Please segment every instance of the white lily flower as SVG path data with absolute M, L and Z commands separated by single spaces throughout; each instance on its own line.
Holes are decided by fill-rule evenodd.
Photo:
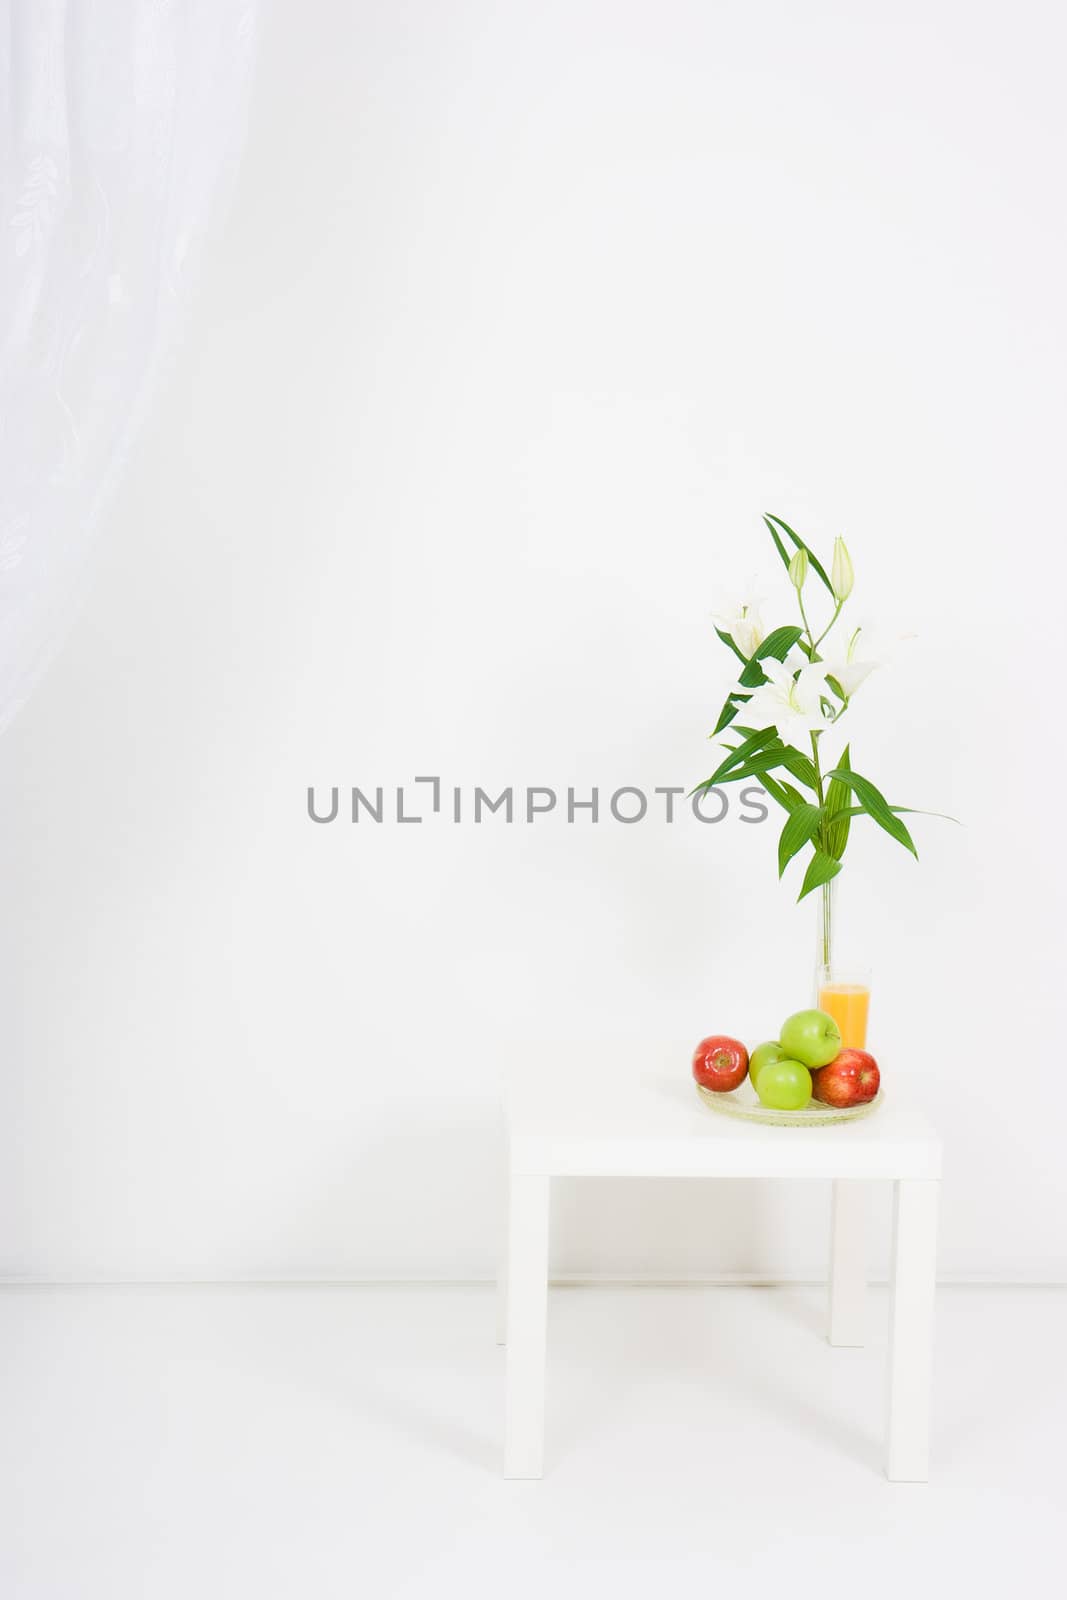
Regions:
M 765 634 L 758 603 L 754 601 L 741 600 L 724 612 L 713 614 L 715 626 L 730 637 L 747 661 L 763 641 Z
M 822 665 L 826 673 L 839 683 L 846 698 L 850 698 L 873 670 L 883 662 L 880 658 L 866 653 L 866 646 L 858 644 L 863 628 L 856 628 L 849 640 L 845 653 L 825 660 Z
M 768 658 L 759 662 L 769 681 L 751 691 L 738 684 L 737 691 L 752 696 L 740 709 L 740 719 L 745 725 L 757 729 L 773 726 L 786 744 L 806 744 L 806 735 L 825 729 L 833 719 L 823 708 L 823 700 L 833 702 L 832 690 L 826 682 L 826 663 L 804 663 L 798 673 L 795 665 Z

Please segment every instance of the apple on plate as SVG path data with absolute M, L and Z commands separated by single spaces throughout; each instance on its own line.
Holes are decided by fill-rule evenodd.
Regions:
M 740 1041 L 728 1036 L 715 1035 L 704 1038 L 694 1051 L 692 1069 L 694 1078 L 700 1086 L 716 1092 L 725 1092 L 735 1089 L 744 1079 L 748 1070 L 749 1060 L 747 1049 Z
M 842 1040 L 837 1022 L 825 1011 L 815 1008 L 797 1012 L 787 1018 L 780 1031 L 780 1042 L 786 1056 L 801 1063 L 809 1069 L 822 1068 L 831 1062 L 841 1050 Z
M 880 1071 L 877 1061 L 869 1052 L 855 1048 L 845 1048 L 832 1061 L 812 1073 L 813 1097 L 820 1102 L 838 1108 L 846 1108 L 869 1103 L 877 1095 L 880 1084 Z
M 756 1085 L 757 1095 L 762 1105 L 771 1109 L 786 1111 L 800 1110 L 807 1106 L 812 1096 L 812 1075 L 804 1064 L 794 1059 L 784 1058 L 765 1063 L 760 1071 Z
M 749 1074 L 753 1087 L 757 1086 L 759 1074 L 765 1065 L 785 1059 L 787 1054 L 778 1041 L 767 1041 L 757 1046 L 752 1052 L 749 1059 Z

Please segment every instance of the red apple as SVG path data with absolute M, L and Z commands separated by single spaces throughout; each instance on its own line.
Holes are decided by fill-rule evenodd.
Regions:
M 845 1048 L 830 1063 L 812 1072 L 813 1099 L 840 1109 L 869 1103 L 878 1093 L 880 1081 L 880 1070 L 874 1057 L 864 1049 Z
M 695 1081 L 703 1087 L 718 1092 L 733 1090 L 744 1080 L 748 1069 L 748 1053 L 746 1047 L 733 1037 L 716 1035 L 707 1037 L 701 1041 L 694 1052 L 692 1068 Z

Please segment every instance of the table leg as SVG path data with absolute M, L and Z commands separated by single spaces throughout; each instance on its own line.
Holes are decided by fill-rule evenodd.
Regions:
M 854 1180 L 837 1180 L 833 1182 L 829 1290 L 829 1343 L 834 1346 L 862 1346 L 865 1341 L 866 1306 L 866 1243 L 868 1192 L 866 1182 Z
M 550 1179 L 546 1176 L 512 1175 L 510 1188 L 508 1274 L 506 1432 L 504 1477 L 514 1479 L 542 1477 L 543 1467 L 544 1408 Z
M 937 1180 L 902 1180 L 895 1183 L 890 1318 L 886 1460 L 886 1475 L 892 1481 L 926 1481 L 928 1468 L 934 1308 L 936 1276 L 937 1216 L 940 1184 Z
M 496 1305 L 496 1344 L 505 1346 L 507 1339 L 508 1289 L 509 1218 L 510 1204 L 510 1178 L 506 1175 L 498 1251 L 495 1301 Z

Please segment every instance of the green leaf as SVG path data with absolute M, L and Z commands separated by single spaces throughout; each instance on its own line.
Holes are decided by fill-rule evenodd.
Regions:
M 791 746 L 783 746 L 780 756 L 781 765 L 808 788 L 818 793 L 818 781 L 814 766 L 810 758 Z
M 847 804 L 850 794 L 849 786 L 839 777 L 832 777 L 827 789 L 825 802 L 826 824 L 823 830 L 823 842 L 826 852 L 834 859 L 840 861 L 845 851 L 849 837 L 851 813 Z M 846 747 L 841 758 L 840 771 L 851 771 L 849 746 Z
M 744 736 L 744 744 L 734 747 L 727 758 L 710 778 L 690 792 L 695 793 L 721 783 L 728 783 L 757 775 L 764 782 L 767 775 L 780 766 L 814 792 L 818 793 L 818 784 L 814 766 L 810 759 L 792 746 L 782 744 L 773 728 L 758 730 L 735 723 L 730 730 Z M 791 805 L 769 785 L 768 792 L 787 809 L 805 802 L 795 789 L 779 780 L 777 787 L 787 792 L 791 800 Z
M 791 556 L 786 550 L 776 529 L 770 517 L 764 513 L 763 519 L 775 545 L 782 561 L 787 570 L 790 564 Z
M 819 827 L 823 814 L 821 808 L 805 802 L 791 811 L 782 829 L 778 847 L 778 872 L 781 879 L 790 860 L 813 838 Z
M 841 871 L 841 863 L 817 848 L 816 848 L 809 863 L 798 898 L 798 902 L 815 889 L 830 881 Z
M 728 697 L 724 704 L 714 729 L 710 737 L 714 738 L 728 726 L 736 716 L 740 708 L 732 697 Z
M 917 858 L 917 851 L 910 834 L 876 786 L 867 779 L 845 768 L 837 768 L 828 775 L 831 780 L 840 779 L 856 796 L 865 812 L 893 838 L 907 849 Z
M 751 696 L 746 694 L 731 693 L 725 701 L 714 729 L 708 737 L 713 739 L 728 726 L 733 722 L 735 717 L 741 712 Z M 748 734 L 755 730 L 738 728 L 737 731 Z
M 730 773 L 732 769 L 741 766 L 759 751 L 770 744 L 780 742 L 776 731 L 772 726 L 752 733 L 739 745 L 732 747 L 713 774 L 701 787 L 710 788 Z
M 764 521 L 769 519 L 785 532 L 796 548 L 805 550 L 813 569 L 836 602 L 836 596 L 831 581 L 823 567 L 808 545 L 780 518 L 772 514 L 765 514 Z M 787 565 L 790 558 L 786 556 L 772 527 L 772 532 Z
M 817 793 L 817 783 L 813 765 L 801 753 L 789 746 L 772 746 L 756 753 L 742 767 L 730 770 L 718 782 L 726 783 L 753 776 L 763 777 L 781 767 Z
M 781 778 L 773 779 L 767 774 L 761 774 L 761 783 L 777 802 L 789 811 L 806 802 L 801 794 L 790 784 Z M 757 730 L 737 724 L 736 731 L 747 737 Z M 795 754 L 791 747 L 787 747 Z
M 745 670 L 740 676 L 739 683 L 746 688 L 754 688 L 766 681 L 765 675 L 759 663 L 762 659 L 773 658 L 782 662 L 800 638 L 803 631 L 802 627 L 788 626 L 775 629 L 766 637 L 750 659 Z
M 761 786 L 787 813 L 806 803 L 800 793 L 787 783 L 773 778 L 768 774 L 761 774 L 760 779 Z
M 782 750 L 772 748 L 757 752 L 742 765 L 720 773 L 697 786 L 692 793 L 703 791 L 716 786 L 738 781 L 754 776 L 762 778 L 766 773 L 771 772 L 780 764 L 782 757 Z
M 735 654 L 742 663 L 747 664 L 748 659 L 733 639 L 731 635 L 716 627 L 715 631 L 720 640 Z
M 897 815 L 906 814 L 919 815 L 951 821 L 956 825 L 962 826 L 960 820 L 948 814 L 936 813 L 928 810 L 894 805 L 889 807 L 890 811 Z M 846 808 L 848 816 L 868 815 L 866 807 L 859 805 Z

